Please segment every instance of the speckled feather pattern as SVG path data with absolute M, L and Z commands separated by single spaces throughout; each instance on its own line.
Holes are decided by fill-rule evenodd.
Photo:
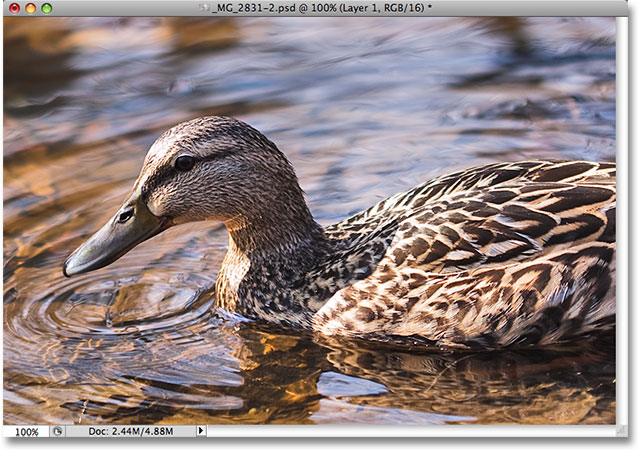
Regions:
M 533 161 L 508 164 L 498 164 L 467 170 L 439 178 L 385 200 L 367 211 L 328 228 L 327 235 L 345 247 L 332 256 L 329 267 L 323 267 L 310 274 L 318 288 L 311 289 L 312 295 L 336 287 L 340 288 L 311 318 L 313 328 L 327 334 L 339 334 L 371 339 L 448 347 L 482 348 L 553 343 L 612 326 L 615 322 L 615 164 L 607 163 Z
M 164 134 L 151 149 L 135 188 L 143 191 L 154 214 L 170 216 L 176 223 L 208 219 L 224 221 L 229 231 L 229 249 L 217 278 L 218 306 L 253 318 L 288 326 L 306 328 L 329 334 L 384 341 L 452 348 L 483 349 L 556 343 L 615 326 L 615 163 L 531 161 L 492 164 L 451 173 L 393 196 L 352 217 L 323 229 L 312 218 L 290 163 L 271 141 L 244 123 L 228 118 L 210 117 L 181 124 Z M 201 160 L 192 173 L 178 174 L 171 172 L 172 161 L 186 150 Z

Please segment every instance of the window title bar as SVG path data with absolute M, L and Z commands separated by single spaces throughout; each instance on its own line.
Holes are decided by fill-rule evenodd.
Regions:
M 3 1 L 4 17 L 51 17 L 111 17 L 134 16 L 161 17 L 186 16 L 232 16 L 291 17 L 336 16 L 350 17 L 355 16 L 413 16 L 418 17 L 435 16 L 553 16 L 600 16 L 621 17 L 628 16 L 628 3 L 624 0 L 494 0 L 490 1 L 476 0 L 390 1 L 238 1 L 191 1 L 175 0 L 171 1 L 151 0 L 96 0 L 92 1 L 78 0 L 20 1 Z

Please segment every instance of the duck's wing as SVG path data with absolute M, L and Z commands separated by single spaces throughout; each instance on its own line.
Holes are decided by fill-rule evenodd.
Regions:
M 615 242 L 615 184 L 529 183 L 518 184 L 449 196 L 430 205 L 403 220 L 387 249 L 384 261 L 394 264 L 398 268 L 406 266 L 433 272 L 447 272 L 512 263 L 538 257 L 586 242 Z
M 342 242 L 348 242 L 329 266 L 347 265 L 350 269 L 368 267 L 368 272 L 358 271 L 358 277 L 369 274 L 376 265 L 389 265 L 393 268 L 410 267 L 429 272 L 449 272 L 518 262 L 591 241 L 615 242 L 615 165 L 611 163 L 570 163 L 524 162 L 517 165 L 518 176 L 505 181 L 507 171 L 513 171 L 512 164 L 499 164 L 495 174 L 481 168 L 480 174 L 470 182 L 472 171 L 463 171 L 459 177 L 466 179 L 464 187 L 452 188 L 448 179 L 428 183 L 396 198 L 391 202 L 395 208 L 380 204 L 365 212 L 357 220 L 349 220 L 328 231 L 329 236 L 342 235 Z M 378 214 L 370 213 L 377 208 Z
M 368 229 L 383 225 L 390 221 L 396 221 L 422 207 L 445 197 L 466 192 L 483 191 L 507 185 L 525 184 L 530 182 L 541 183 L 615 184 L 615 163 L 604 162 L 570 161 L 561 162 L 547 161 L 524 161 L 512 163 L 496 163 L 455 172 L 431 180 L 404 192 L 398 193 L 359 213 L 341 222 L 325 228 L 328 235 L 337 240 L 355 240 Z M 507 199 L 500 199 L 501 203 Z

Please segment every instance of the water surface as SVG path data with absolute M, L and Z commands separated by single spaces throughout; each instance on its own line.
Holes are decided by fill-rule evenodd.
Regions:
M 229 114 L 252 124 L 276 142 L 294 164 L 313 213 L 323 225 L 341 220 L 392 194 L 449 171 L 485 163 L 539 158 L 615 160 L 615 21 L 611 19 L 337 19 L 61 19 L 5 18 L 4 67 L 4 423 L 126 423 L 403 423 L 588 423 L 615 423 L 615 346 L 611 337 L 544 349 L 478 353 L 446 353 L 374 345 L 259 325 L 215 310 L 212 287 L 228 241 L 221 225 L 201 223 L 176 227 L 143 244 L 107 268 L 66 280 L 60 268 L 67 255 L 112 216 L 133 183 L 148 147 L 161 132 L 179 122 L 202 115 Z

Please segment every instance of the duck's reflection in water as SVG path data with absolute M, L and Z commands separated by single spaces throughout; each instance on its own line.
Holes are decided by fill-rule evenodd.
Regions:
M 225 364 L 229 375 L 227 382 L 214 378 L 197 380 L 184 376 L 188 384 L 180 384 L 178 376 L 170 377 L 143 373 L 122 376 L 132 388 L 123 395 L 111 395 L 106 401 L 96 402 L 89 398 L 63 405 L 81 418 L 80 423 L 108 423 L 313 424 L 381 423 L 388 424 L 440 424 L 444 423 L 489 424 L 594 424 L 614 422 L 615 374 L 615 341 L 612 335 L 552 348 L 485 352 L 447 352 L 391 346 L 274 329 L 253 323 L 240 323 L 226 329 L 230 358 Z M 205 365 L 201 355 L 197 355 L 197 363 Z
M 358 405 L 391 408 L 401 404 L 403 409 L 445 415 L 446 421 L 455 420 L 449 416 L 472 418 L 471 423 L 573 424 L 580 423 L 611 423 L 615 418 L 608 413 L 610 398 L 615 398 L 615 348 L 613 335 L 605 335 L 593 340 L 574 343 L 568 346 L 555 346 L 551 348 L 469 353 L 420 352 L 393 350 L 381 351 L 371 343 L 341 343 L 332 346 L 327 358 L 336 371 L 349 376 L 366 379 L 383 385 L 388 391 L 381 395 L 350 397 L 347 402 Z

